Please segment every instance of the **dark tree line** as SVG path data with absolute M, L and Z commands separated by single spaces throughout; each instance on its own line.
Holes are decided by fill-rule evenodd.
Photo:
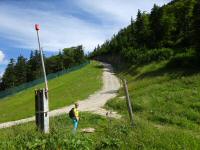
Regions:
M 178 53 L 185 52 L 186 49 L 195 49 L 197 54 L 200 55 L 200 0 L 174 0 L 168 4 L 161 7 L 154 5 L 150 13 L 138 11 L 137 16 L 135 20 L 131 19 L 131 22 L 129 26 L 125 28 L 120 30 L 117 35 L 114 35 L 111 40 L 107 40 L 104 44 L 100 46 L 98 45 L 90 55 L 91 58 L 102 59 L 108 56 L 110 61 L 114 57 L 117 61 L 122 60 L 131 63 L 142 63 L 164 59 L 171 57 L 174 53 Z
M 10 61 L 4 73 L 0 82 L 0 90 L 4 90 L 9 88 L 14 87 L 19 85 L 42 77 L 42 73 L 41 59 L 40 52 L 37 50 L 33 51 L 31 51 L 30 58 L 28 59 L 21 55 L 16 59 L 18 60 L 12 59 L 10 59 Z M 82 63 L 86 61 L 86 58 L 84 54 L 83 47 L 81 46 L 76 46 L 78 47 L 65 48 L 56 55 L 49 57 L 48 58 L 44 56 L 44 58 L 46 69 L 47 74 L 54 73 Z

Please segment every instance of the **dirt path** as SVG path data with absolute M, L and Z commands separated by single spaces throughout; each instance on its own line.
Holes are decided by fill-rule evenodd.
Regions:
M 103 64 L 104 66 L 104 70 L 102 78 L 103 78 L 103 86 L 101 90 L 96 92 L 88 97 L 88 98 L 84 100 L 79 102 L 79 110 L 82 111 L 88 111 L 97 114 L 105 116 L 108 111 L 102 108 L 108 100 L 113 98 L 116 97 L 118 91 L 120 87 L 120 83 L 117 77 L 114 75 L 113 70 L 111 65 L 107 64 Z M 3 123 L 0 124 L 0 128 L 5 128 L 20 124 L 36 120 L 35 119 L 35 117 L 32 117 L 20 120 Z M 70 111 L 69 110 L 74 106 L 72 105 L 65 107 L 51 111 L 50 113 L 50 117 L 57 116 L 65 113 Z M 122 117 L 115 112 L 110 112 L 109 110 L 109 116 L 112 117 L 117 118 L 119 118 Z

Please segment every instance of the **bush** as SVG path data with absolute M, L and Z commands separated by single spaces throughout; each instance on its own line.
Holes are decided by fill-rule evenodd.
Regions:
M 173 55 L 173 50 L 172 50 L 168 48 L 163 48 L 161 49 L 155 49 L 147 51 L 146 56 L 147 59 L 148 57 L 148 61 L 145 62 L 148 63 L 154 61 L 158 61 L 170 59 Z
M 147 50 L 145 49 L 135 49 L 130 47 L 126 49 L 124 49 L 122 50 L 122 54 L 126 62 L 131 62 L 132 64 L 136 64 L 136 65 L 149 63 L 155 61 L 167 60 L 171 58 L 174 54 L 173 50 L 168 48 L 154 49 Z

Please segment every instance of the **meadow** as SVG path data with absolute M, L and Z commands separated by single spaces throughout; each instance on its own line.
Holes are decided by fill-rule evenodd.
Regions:
M 132 150 L 137 149 L 164 149 L 169 150 L 196 149 L 200 149 L 200 128 L 199 124 L 200 118 L 200 95 L 198 91 L 200 90 L 200 74 L 197 68 L 172 67 L 172 60 L 167 60 L 140 66 L 134 66 L 126 68 L 121 65 L 122 69 L 116 69 L 117 74 L 121 79 L 125 78 L 128 82 L 128 86 L 131 99 L 133 105 L 134 117 L 134 127 L 131 127 L 123 88 L 120 89 L 117 97 L 107 102 L 105 108 L 116 111 L 122 115 L 122 119 L 113 119 L 91 114 L 89 112 L 81 113 L 81 118 L 78 131 L 74 136 L 72 133 L 72 124 L 70 119 L 67 114 L 58 117 L 50 118 L 50 134 L 44 134 L 38 131 L 37 130 L 34 122 L 5 129 L 0 129 L 0 148 L 3 149 L 98 149 L 107 150 L 114 149 L 128 149 Z M 96 129 L 94 133 L 87 133 L 81 132 L 81 129 L 91 127 Z
M 50 134 L 44 134 L 38 131 L 37 131 L 34 121 L 26 124 L 13 127 L 5 129 L 0 129 L 0 149 L 10 149 L 8 150 L 22 149 L 78 149 L 82 150 L 89 149 L 94 149 L 115 148 L 119 148 L 121 142 L 119 138 L 112 139 L 113 134 L 111 126 L 109 119 L 102 117 L 98 115 L 93 115 L 87 112 L 80 114 L 81 118 L 78 131 L 75 135 L 72 132 L 72 122 L 68 115 L 64 115 L 56 117 L 50 118 Z M 94 133 L 87 133 L 81 132 L 81 129 L 91 127 L 96 129 Z M 112 125 L 118 125 L 118 120 L 112 120 Z M 106 132 L 109 135 L 105 135 Z
M 91 94 L 100 89 L 102 85 L 102 69 L 97 66 L 99 66 L 98 62 L 96 62 L 92 61 L 90 64 L 79 70 L 63 75 L 51 80 L 50 79 L 48 83 L 49 85 L 49 104 L 50 110 L 52 110 L 69 105 L 75 102 L 75 101 L 82 100 L 86 98 Z M 14 95 L 10 96 L 0 99 L 0 123 L 3 122 L 20 119 L 32 116 L 34 116 L 35 110 L 35 106 L 34 93 L 35 89 L 38 89 L 44 87 L 43 83 L 22 91 Z
M 131 138 L 130 143 L 132 143 L 134 149 L 200 149 L 200 109 L 200 75 L 199 68 L 193 66 L 187 67 L 191 64 L 184 60 L 185 64 L 181 62 L 182 66 L 177 67 L 178 60 L 175 61 L 173 60 L 162 61 L 142 66 L 133 66 L 127 69 L 118 70 L 118 74 L 121 79 L 126 79 L 128 82 L 129 93 L 132 101 L 135 120 L 135 126 L 131 133 L 134 134 Z M 129 120 L 126 101 L 122 96 L 124 96 L 124 89 L 120 89 L 118 97 L 117 97 L 107 103 L 106 108 L 115 110 L 124 115 L 127 121 Z

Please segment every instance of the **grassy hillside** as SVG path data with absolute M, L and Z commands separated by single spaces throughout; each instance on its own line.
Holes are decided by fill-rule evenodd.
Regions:
M 102 70 L 97 66 L 100 65 L 96 62 L 92 62 L 92 63 L 81 69 L 70 73 L 51 80 L 49 82 L 49 98 L 50 110 L 51 110 L 71 104 L 76 101 L 81 100 L 88 97 L 91 94 L 100 88 L 102 84 L 101 75 L 102 77 Z M 34 89 L 43 87 L 43 85 L 41 84 L 36 86 L 18 93 L 19 94 L 1 99 L 0 100 L 0 122 L 4 122 L 12 120 L 16 120 L 35 115 L 34 114 L 35 107 L 34 102 Z
M 130 95 L 133 105 L 135 121 L 135 128 L 128 135 L 134 135 L 129 142 L 132 143 L 134 149 L 142 148 L 153 149 L 200 149 L 200 92 L 200 73 L 198 68 L 188 67 L 171 67 L 179 63 L 176 61 L 163 61 L 159 63 L 153 63 L 148 65 L 137 67 L 133 67 L 119 71 L 119 77 L 128 79 L 128 84 Z M 123 114 L 125 119 L 128 121 L 127 107 L 125 99 L 119 98 L 125 94 L 122 88 L 118 97 L 108 102 L 106 107 L 113 109 Z
M 0 148 L 3 149 L 50 149 L 54 150 L 59 149 L 72 149 L 76 150 L 83 149 L 94 149 L 101 150 L 120 149 L 124 150 L 131 149 L 129 150 L 138 149 L 166 149 L 170 150 L 195 149 L 199 149 L 200 145 L 199 138 L 194 136 L 192 132 L 179 128 L 165 127 L 157 127 L 152 123 L 140 118 L 136 115 L 135 122 L 135 127 L 131 129 L 126 117 L 120 120 L 113 119 L 110 121 L 109 119 L 96 115 L 92 115 L 88 113 L 81 113 L 81 118 L 78 131 L 75 136 L 72 133 L 72 124 L 70 119 L 64 115 L 58 117 L 50 118 L 50 134 L 45 135 L 37 131 L 35 125 L 33 122 L 5 129 L 0 129 Z M 82 133 L 80 129 L 91 127 L 96 129 L 94 133 Z
M 147 149 L 166 149 L 170 150 L 195 149 L 200 149 L 200 128 L 199 124 L 200 114 L 200 95 L 198 91 L 200 90 L 200 73 L 197 69 L 192 67 L 187 69 L 182 67 L 176 68 L 171 67 L 172 61 L 163 61 L 158 63 L 153 63 L 148 65 L 137 67 L 133 66 L 127 69 L 118 70 L 119 77 L 127 79 L 130 94 L 133 105 L 134 115 L 134 128 L 131 128 L 127 111 L 126 102 L 122 97 L 124 93 L 123 89 L 120 90 L 118 97 L 108 102 L 105 107 L 118 111 L 123 117 L 118 120 L 101 117 L 97 115 L 93 115 L 86 113 L 81 113 L 81 119 L 78 133 L 74 137 L 71 133 L 72 127 L 70 118 L 65 115 L 53 118 L 51 118 L 50 125 L 51 129 L 49 135 L 44 135 L 36 131 L 34 123 L 30 123 L 6 129 L 0 129 L 0 148 L 5 149 L 72 149 Z M 97 131 L 91 134 L 81 133 L 79 130 L 86 127 L 94 127 Z

